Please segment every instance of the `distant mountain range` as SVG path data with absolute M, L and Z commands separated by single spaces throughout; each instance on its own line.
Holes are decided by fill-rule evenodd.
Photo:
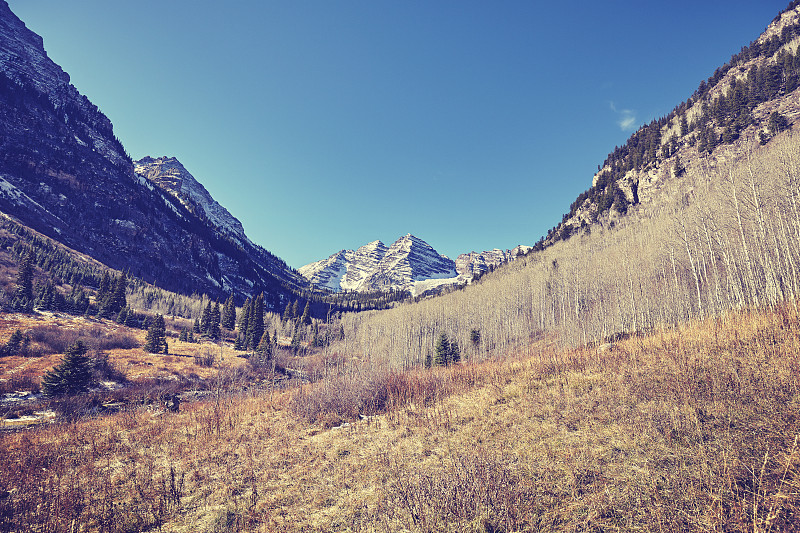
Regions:
M 325 259 L 298 268 L 299 273 L 315 285 L 336 292 L 343 291 L 370 292 L 392 290 L 409 291 L 414 297 L 446 286 L 465 284 L 485 272 L 528 251 L 531 247 L 519 246 L 510 251 L 494 250 L 480 253 L 474 252 L 460 255 L 455 261 L 439 253 L 427 243 L 409 233 L 387 247 L 378 239 L 355 250 L 342 250 Z

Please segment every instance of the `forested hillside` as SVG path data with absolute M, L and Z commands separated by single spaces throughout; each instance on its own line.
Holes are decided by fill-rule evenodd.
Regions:
M 537 243 L 537 250 L 579 232 L 591 231 L 598 225 L 608 224 L 643 205 L 660 204 L 663 198 L 662 190 L 669 182 L 676 181 L 694 166 L 702 166 L 704 160 L 719 147 L 736 145 L 742 138 L 757 139 L 762 145 L 800 118 L 800 102 L 792 96 L 800 83 L 800 16 L 794 1 L 786 10 L 775 18 L 764 34 L 742 49 L 708 78 L 700 83 L 696 91 L 666 116 L 655 119 L 638 129 L 623 146 L 615 147 L 598 169 L 590 188 L 578 196 L 560 223 Z

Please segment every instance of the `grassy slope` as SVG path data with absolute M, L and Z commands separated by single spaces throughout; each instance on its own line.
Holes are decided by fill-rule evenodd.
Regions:
M 121 326 L 109 320 L 47 313 L 31 315 L 4 312 L 0 317 L 0 343 L 5 343 L 16 328 L 33 336 L 30 350 L 35 355 L 31 357 L 15 356 L 0 358 L 0 381 L 5 382 L 21 375 L 30 377 L 32 381 L 38 381 L 44 373 L 59 363 L 63 354 L 63 350 L 54 349 L 53 345 L 65 347 L 76 339 L 81 339 L 93 350 L 100 346 L 100 350 L 107 354 L 111 363 L 126 374 L 128 379 L 163 378 L 169 379 L 194 373 L 203 378 L 211 377 L 217 371 L 210 368 L 197 366 L 193 358 L 210 350 L 218 361 L 229 366 L 241 366 L 246 362 L 236 357 L 236 352 L 229 348 L 208 343 L 188 343 L 179 341 L 173 336 L 168 339 L 170 354 L 166 356 L 146 353 L 142 349 L 147 331 Z M 191 321 L 180 321 L 168 320 L 170 333 L 176 336 L 176 327 L 191 327 Z M 113 346 L 103 349 L 103 344 Z
M 80 526 L 92 530 L 124 531 L 160 527 L 167 531 L 537 531 L 664 530 L 790 531 L 798 529 L 800 402 L 800 325 L 794 308 L 768 312 L 737 314 L 618 343 L 612 352 L 576 351 L 558 354 L 544 345 L 532 358 L 447 369 L 378 375 L 361 374 L 281 393 L 254 392 L 246 396 L 218 396 L 211 400 L 184 406 L 180 413 L 129 412 L 83 422 L 0 436 L 0 491 L 0 530 L 40 523 L 49 532 Z M 384 411 L 381 415 L 331 429 L 361 400 L 361 412 Z

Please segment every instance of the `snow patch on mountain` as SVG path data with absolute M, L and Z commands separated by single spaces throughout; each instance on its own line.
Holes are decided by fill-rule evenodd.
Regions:
M 490 271 L 504 263 L 508 262 L 528 253 L 533 248 L 525 245 L 519 245 L 511 250 L 494 249 L 489 251 L 477 252 L 474 251 L 459 255 L 456 260 L 456 267 L 460 275 L 470 278 L 481 275 L 486 272 Z
M 10 176 L 0 175 L 0 195 L 17 205 L 23 205 L 32 206 L 42 211 L 46 211 L 46 209 L 23 192 L 20 190 L 6 179 L 6 178 Z

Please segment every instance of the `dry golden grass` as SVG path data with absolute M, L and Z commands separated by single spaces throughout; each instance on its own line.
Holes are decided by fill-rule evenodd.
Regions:
M 170 331 L 174 336 L 168 339 L 170 355 L 148 354 L 141 349 L 145 342 L 146 331 L 122 326 L 112 321 L 66 315 L 46 314 L 28 315 L 22 314 L 0 313 L 0 343 L 5 343 L 16 328 L 28 333 L 39 331 L 51 332 L 69 339 L 70 332 L 85 339 L 90 347 L 97 341 L 105 341 L 113 346 L 115 338 L 132 338 L 135 348 L 110 348 L 100 350 L 107 354 L 111 363 L 131 380 L 162 378 L 169 379 L 193 374 L 205 379 L 215 376 L 220 366 L 239 367 L 246 365 L 247 361 L 239 357 L 238 353 L 228 346 L 208 343 L 187 343 L 177 340 L 177 331 Z M 63 353 L 35 340 L 29 346 L 35 356 L 13 356 L 0 358 L 0 381 L 7 381 L 25 375 L 37 381 L 49 370 L 59 363 Z M 213 354 L 215 366 L 207 367 L 195 364 L 194 356 Z M 170 320 L 172 326 L 182 325 Z
M 795 310 L 788 308 L 767 312 L 742 313 L 615 343 L 613 351 L 600 353 L 587 349 L 556 353 L 544 345 L 532 348 L 535 355 L 517 360 L 402 373 L 360 372 L 282 392 L 251 391 L 246 395 L 221 393 L 171 414 L 142 410 L 0 436 L 0 530 L 5 531 L 454 531 L 798 531 L 800 494 L 800 326 Z M 356 415 L 375 415 L 331 428 Z

